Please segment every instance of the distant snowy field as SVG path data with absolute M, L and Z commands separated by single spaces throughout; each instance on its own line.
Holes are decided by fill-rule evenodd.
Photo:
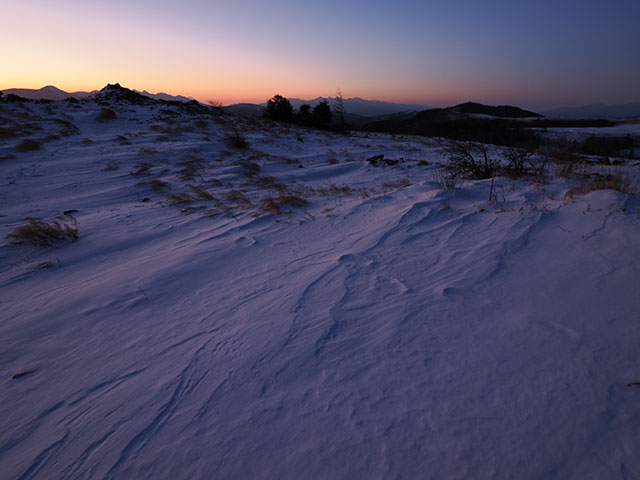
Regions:
M 96 122 L 101 106 L 92 103 L 1 104 L 0 117 L 43 127 L 41 138 L 75 124 L 78 134 L 48 139 L 39 151 L 15 152 L 16 140 L 0 139 L 0 478 L 236 478 L 240 479 L 483 478 L 625 479 L 640 476 L 640 387 L 627 385 L 640 381 L 640 203 L 637 196 L 610 190 L 571 194 L 574 179 L 550 177 L 544 186 L 525 179 L 496 178 L 490 202 L 491 180 L 466 181 L 459 191 L 440 190 L 433 176 L 447 160 L 444 141 L 376 134 L 343 136 L 158 105 L 141 106 L 112 102 L 117 120 Z M 47 248 L 12 244 L 9 235 L 30 216 L 52 221 L 66 212 L 77 220 L 79 239 Z M 229 146 L 227 138 L 236 130 L 249 141 L 247 150 Z M 396 165 L 372 164 L 365 159 L 381 154 Z M 639 167 L 627 161 L 623 172 L 637 178 Z
M 566 137 L 566 138 L 582 140 L 587 137 L 592 135 L 601 136 L 623 136 L 630 135 L 636 137 L 640 137 L 640 121 L 633 123 L 620 123 L 620 124 L 608 127 L 591 127 L 557 128 L 547 128 L 545 132 L 545 136 L 556 137 Z

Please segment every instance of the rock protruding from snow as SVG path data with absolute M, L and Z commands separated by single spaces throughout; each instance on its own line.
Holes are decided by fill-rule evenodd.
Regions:
M 151 98 L 136 92 L 130 89 L 123 87 L 118 83 L 114 84 L 108 84 L 97 93 L 92 98 L 96 103 L 103 104 L 116 102 L 117 103 L 128 103 L 136 105 L 146 105 L 155 102 Z

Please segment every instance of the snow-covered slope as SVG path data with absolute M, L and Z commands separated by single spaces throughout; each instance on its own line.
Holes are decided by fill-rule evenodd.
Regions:
M 627 385 L 640 381 L 640 276 L 640 204 L 636 196 L 605 189 L 583 194 L 571 190 L 573 180 L 549 178 L 545 184 L 506 179 L 466 181 L 459 191 L 441 190 L 434 179 L 446 158 L 441 141 L 373 134 L 336 135 L 247 120 L 226 113 L 191 113 L 177 106 L 113 104 L 117 120 L 97 122 L 102 105 L 87 101 L 73 105 L 1 104 L 0 117 L 32 126 L 23 133 L 45 142 L 39 151 L 16 152 L 17 137 L 0 138 L 0 383 L 0 477 L 9 478 L 634 478 L 640 469 L 640 388 Z M 12 244 L 9 235 L 29 217 L 70 222 L 77 220 L 79 239 L 46 248 Z M 72 122 L 79 134 L 46 138 L 62 122 Z M 236 149 L 228 138 L 237 132 L 249 142 L 248 149 Z M 391 165 L 365 161 L 382 153 Z M 627 165 L 623 173 L 637 176 L 638 167 Z

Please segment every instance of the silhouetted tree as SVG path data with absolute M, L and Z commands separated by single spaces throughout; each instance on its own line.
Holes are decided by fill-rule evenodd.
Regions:
M 308 104 L 304 104 L 299 107 L 299 112 L 297 120 L 301 125 L 307 125 L 311 124 L 311 106 Z
M 336 92 L 336 96 L 334 101 L 334 105 L 335 117 L 339 128 L 344 129 L 346 125 L 345 122 L 345 116 L 346 110 L 344 106 L 344 102 L 340 87 L 339 86 Z
M 281 95 L 277 94 L 267 101 L 266 116 L 274 120 L 289 122 L 293 120 L 293 109 L 289 100 Z
M 331 124 L 333 116 L 329 105 L 327 100 L 323 100 L 316 105 L 313 109 L 312 114 L 312 120 L 314 125 L 320 128 L 328 128 Z

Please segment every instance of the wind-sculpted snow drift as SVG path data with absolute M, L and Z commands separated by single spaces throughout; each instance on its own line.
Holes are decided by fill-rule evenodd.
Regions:
M 640 389 L 626 386 L 640 379 L 639 326 L 640 206 L 635 196 L 608 190 L 570 195 L 571 180 L 550 178 L 544 187 L 522 180 L 495 179 L 500 201 L 488 202 L 491 180 L 467 181 L 460 191 L 439 191 L 432 175 L 447 158 L 438 142 L 418 138 L 355 134 L 351 138 L 245 120 L 227 113 L 192 113 L 173 105 L 113 105 L 118 119 L 100 124 L 95 119 L 103 106 L 89 101 L 78 103 L 26 104 L 24 115 L 63 118 L 77 126 L 79 134 L 45 141 L 40 151 L 15 154 L 13 140 L 1 140 L 0 149 L 16 157 L 0 161 L 2 218 L 0 234 L 3 238 L 30 217 L 51 220 L 70 210 L 78 223 L 79 240 L 44 249 L 5 241 L 0 246 L 0 477 L 10 478 L 632 478 L 640 469 Z M 309 205 L 297 207 L 283 201 L 279 216 L 261 209 L 266 197 L 277 200 L 287 195 L 306 199 Z M 224 141 L 234 128 L 247 138 L 249 149 L 233 150 Z M 399 161 L 396 166 L 373 167 L 366 159 L 378 154 Z M 1 105 L 6 118 L 21 106 Z

